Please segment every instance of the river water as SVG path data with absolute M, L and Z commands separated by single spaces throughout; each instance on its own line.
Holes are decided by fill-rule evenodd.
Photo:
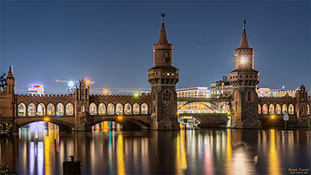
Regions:
M 311 174 L 311 130 L 266 130 L 214 129 L 168 131 L 123 131 L 119 129 L 113 130 L 98 130 L 88 133 L 61 133 L 56 125 L 44 123 L 38 123 L 30 127 L 21 129 L 12 139 L 1 138 L 0 153 L 1 162 L 19 174 L 62 174 L 62 163 L 72 155 L 81 162 L 82 174 L 204 174 L 219 175 L 223 174 L 232 175 L 242 175 L 265 174 L 278 175 L 296 173 Z

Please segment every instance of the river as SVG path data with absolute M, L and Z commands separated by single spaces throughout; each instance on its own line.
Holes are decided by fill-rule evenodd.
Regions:
M 232 175 L 244 175 L 263 174 L 278 175 L 294 173 L 301 173 L 311 174 L 311 130 L 253 130 L 229 129 L 211 129 L 168 131 L 123 131 L 118 127 L 114 129 L 98 129 L 88 133 L 64 133 L 59 131 L 57 126 L 50 123 L 38 122 L 29 127 L 20 129 L 18 134 L 11 138 L 1 138 L 0 149 L 0 156 L 2 164 L 8 166 L 10 171 L 14 171 L 18 174 L 62 174 L 63 169 L 62 165 L 64 160 L 69 160 L 69 156 L 74 155 L 76 159 L 81 161 L 81 170 L 83 174 L 202 174 L 219 175 L 223 174 Z

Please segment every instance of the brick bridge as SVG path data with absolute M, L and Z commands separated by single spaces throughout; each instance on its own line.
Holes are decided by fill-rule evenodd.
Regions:
M 296 121 L 297 126 L 305 126 L 306 119 L 310 119 L 310 109 L 311 99 L 308 95 L 303 85 L 294 97 L 287 96 L 278 98 L 259 98 L 256 92 L 256 89 L 259 82 L 259 72 L 254 69 L 254 56 L 255 50 L 249 46 L 246 31 L 246 21 L 243 25 L 243 32 L 239 48 L 235 49 L 234 53 L 235 57 L 235 69 L 229 73 L 229 77 L 233 92 L 231 99 L 179 99 L 179 105 L 177 102 L 176 85 L 179 80 L 179 70 L 173 66 L 173 44 L 169 43 L 166 32 L 164 22 L 164 15 L 162 15 L 162 22 L 160 34 L 158 42 L 153 45 L 154 59 L 153 67 L 148 70 L 148 81 L 151 86 L 151 94 L 142 95 L 138 97 L 130 96 L 98 96 L 89 94 L 89 88 L 83 80 L 79 81 L 79 85 L 71 95 L 54 95 L 32 96 L 15 94 L 15 79 L 10 66 L 6 80 L 0 82 L 0 112 L 1 120 L 11 124 L 15 129 L 32 122 L 45 120 L 57 124 L 62 128 L 67 128 L 79 131 L 90 130 L 92 125 L 107 120 L 114 121 L 123 124 L 123 128 L 146 128 L 160 130 L 164 130 L 179 129 L 177 112 L 178 108 L 194 102 L 209 103 L 208 108 L 212 109 L 225 107 L 230 112 L 230 116 L 232 123 L 231 127 L 240 128 L 258 128 L 273 116 L 280 119 L 283 114 L 288 112 L 292 121 Z M 223 119 L 227 120 L 227 115 Z

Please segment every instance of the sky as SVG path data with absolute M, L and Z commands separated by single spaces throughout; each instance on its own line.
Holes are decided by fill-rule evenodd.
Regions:
M 9 65 L 13 65 L 17 92 L 25 91 L 30 84 L 37 83 L 43 84 L 46 90 L 61 89 L 66 88 L 66 83 L 56 83 L 56 79 L 63 80 L 77 80 L 87 77 L 96 82 L 90 88 L 150 88 L 146 71 L 153 66 L 153 44 L 157 42 L 161 25 L 161 12 L 166 12 L 165 25 L 169 42 L 174 44 L 173 65 L 181 70 L 177 88 L 204 86 L 210 87 L 210 83 L 219 80 L 234 69 L 234 50 L 239 47 L 242 31 L 242 24 L 243 18 L 247 20 L 246 30 L 250 46 L 255 49 L 255 69 L 260 72 L 260 80 L 259 87 L 266 87 L 276 89 L 280 88 L 284 85 L 286 89 L 293 89 L 303 84 L 310 88 L 311 70 L 310 21 L 310 1 L 275 1 L 271 2 L 247 1 L 159 1 L 136 1 L 132 2 L 124 1 L 113 2 L 109 1 L 28 1 L 24 0 L 16 1 L 0 0 L 0 73 L 7 73 Z

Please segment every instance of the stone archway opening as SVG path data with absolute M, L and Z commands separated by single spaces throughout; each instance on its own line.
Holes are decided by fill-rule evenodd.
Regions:
M 112 131 L 110 130 L 118 131 L 123 130 L 123 125 L 117 122 L 113 121 L 100 121 L 102 122 L 97 123 L 92 126 L 92 131 L 95 132 L 99 132 L 104 131 L 102 132 Z

